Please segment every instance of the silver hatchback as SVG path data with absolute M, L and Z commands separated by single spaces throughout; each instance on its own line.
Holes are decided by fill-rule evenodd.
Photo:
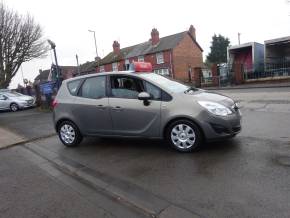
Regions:
M 204 141 L 210 141 L 232 137 L 241 131 L 241 115 L 238 106 L 231 98 L 221 95 L 194 88 L 151 72 L 138 73 L 125 71 L 126 72 L 116 72 L 92 74 L 78 77 L 64 81 L 53 103 L 54 110 L 53 117 L 56 130 L 62 143 L 67 146 L 75 146 L 79 144 L 84 136 L 117 137 L 134 137 L 166 139 L 171 146 L 177 150 L 183 152 L 187 152 L 198 150 L 202 145 Z
M 20 93 L 9 91 L 0 91 L 0 110 L 10 110 L 14 112 L 18 110 L 35 106 L 35 98 L 30 96 L 24 95 Z

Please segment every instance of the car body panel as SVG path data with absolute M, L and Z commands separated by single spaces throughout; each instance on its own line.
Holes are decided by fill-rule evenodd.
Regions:
M 141 73 L 123 72 L 110 72 L 93 74 L 65 80 L 56 98 L 62 104 L 68 105 L 58 106 L 54 109 L 54 119 L 55 125 L 61 118 L 66 118 L 71 120 L 76 123 L 83 135 L 136 137 L 157 138 L 163 138 L 165 130 L 170 122 L 177 119 L 188 119 L 195 123 L 200 129 L 206 140 L 210 141 L 234 136 L 241 131 L 241 115 L 238 108 L 236 108 L 234 100 L 226 96 L 202 90 L 196 90 L 192 92 L 184 93 L 186 92 L 178 93 L 172 92 L 168 87 L 161 85 L 156 80 L 148 78 L 148 73 Z M 173 98 L 170 100 L 149 100 L 149 105 L 146 106 L 142 100 L 112 97 L 107 91 L 107 98 L 99 99 L 89 99 L 73 96 L 69 92 L 66 83 L 78 79 L 84 79 L 95 76 L 102 76 L 104 75 L 109 76 L 122 75 L 137 78 L 150 83 L 158 87 Z M 200 105 L 197 101 L 212 101 L 224 105 L 232 111 L 232 114 L 227 116 L 219 116 L 212 114 Z M 98 110 L 98 105 L 106 106 L 102 110 Z M 107 79 L 107 90 L 109 84 Z
M 112 121 L 113 126 L 112 133 L 119 135 L 135 136 L 152 137 L 160 137 L 160 109 L 161 101 L 150 101 L 150 104 L 146 106 L 143 102 L 137 99 L 131 99 L 113 98 L 109 98 L 110 110 Z

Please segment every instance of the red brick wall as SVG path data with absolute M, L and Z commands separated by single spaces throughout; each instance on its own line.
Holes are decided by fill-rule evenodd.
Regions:
M 174 78 L 185 81 L 189 81 L 189 79 L 188 72 L 190 66 L 192 70 L 192 74 L 193 74 L 194 68 L 202 67 L 203 62 L 202 53 L 202 52 L 196 44 L 192 41 L 191 37 L 187 34 L 185 34 L 185 36 L 181 42 L 173 49 L 173 59 L 174 69 L 173 67 L 174 74 Z M 194 80 L 194 76 L 192 76 L 193 81 Z
M 163 52 L 164 59 L 164 63 L 162 64 L 157 64 L 156 57 L 156 53 L 152 54 L 149 54 L 144 56 L 144 60 L 145 62 L 149 62 L 152 64 L 153 70 L 155 69 L 168 68 L 170 73 L 171 73 L 171 63 L 170 59 L 172 59 L 172 54 L 170 50 Z M 121 71 L 125 70 L 124 68 L 125 60 L 123 60 L 118 62 L 118 70 Z M 109 72 L 112 71 L 112 63 L 104 65 L 105 67 L 105 72 Z M 138 61 L 138 57 L 131 57 L 133 58 L 129 58 L 130 63 L 132 63 L 134 61 Z M 99 68 L 97 66 L 96 71 L 97 72 L 99 72 Z
M 152 64 L 153 70 L 158 69 L 166 68 L 169 69 L 169 73 L 171 74 L 171 64 L 172 54 L 171 50 L 166 50 L 168 51 L 163 51 L 163 53 L 164 63 L 160 64 L 157 64 L 156 55 L 156 53 L 150 54 L 145 56 L 144 59 L 145 62 L 150 62 Z

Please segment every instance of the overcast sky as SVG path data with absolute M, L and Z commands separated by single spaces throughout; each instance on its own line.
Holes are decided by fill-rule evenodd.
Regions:
M 78 54 L 80 63 L 93 60 L 95 56 L 95 50 L 93 36 L 87 29 L 95 30 L 99 56 L 103 57 L 111 51 L 113 41 L 118 40 L 122 48 L 149 40 L 152 27 L 158 28 L 160 37 L 184 31 L 192 24 L 196 27 L 197 40 L 204 50 L 204 58 L 209 51 L 211 38 L 214 33 L 223 35 L 229 38 L 233 46 L 238 42 L 237 32 L 241 32 L 241 43 L 253 41 L 262 43 L 266 40 L 290 35 L 290 4 L 285 0 L 206 0 L 199 1 L 187 0 L 146 0 L 142 1 L 126 0 L 106 0 L 102 1 L 96 0 L 3 0 L 6 5 L 22 14 L 29 13 L 34 16 L 35 20 L 43 27 L 45 39 L 50 39 L 56 43 L 59 65 L 76 65 L 75 55 Z M 24 77 L 32 81 L 38 73 L 39 69 L 49 69 L 52 62 L 51 51 L 45 59 L 39 59 L 24 63 L 22 68 Z M 18 84 L 23 82 L 20 70 L 9 87 L 15 88 Z

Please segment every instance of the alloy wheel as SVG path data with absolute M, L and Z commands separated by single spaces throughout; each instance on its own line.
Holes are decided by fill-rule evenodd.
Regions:
M 188 125 L 186 124 L 179 124 L 175 126 L 174 126 L 171 131 L 171 139 L 173 144 L 179 148 L 183 150 L 184 149 L 188 149 L 192 147 L 195 143 L 196 139 L 196 135 L 194 129 Z

